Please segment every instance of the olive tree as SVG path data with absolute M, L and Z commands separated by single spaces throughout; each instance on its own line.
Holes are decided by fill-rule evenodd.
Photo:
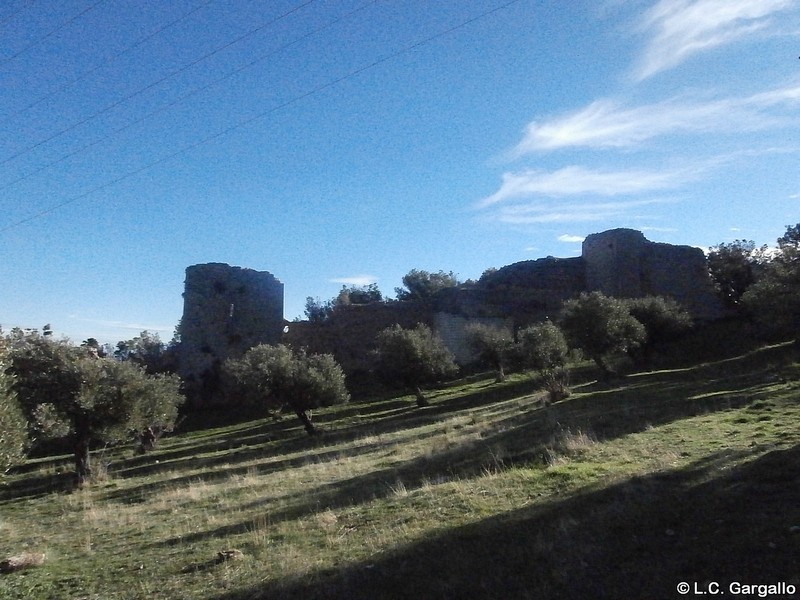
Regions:
M 27 424 L 13 388 L 13 376 L 5 371 L 9 364 L 5 339 L 0 334 L 0 476 L 23 459 L 28 444 L 27 431 Z
M 631 315 L 625 302 L 619 299 L 606 296 L 596 291 L 588 293 L 584 292 L 578 297 L 565 302 L 560 313 L 560 323 L 570 347 L 582 349 L 600 368 L 605 377 L 612 376 L 613 372 L 607 363 L 607 357 L 613 353 L 626 352 L 641 345 L 646 339 L 646 329 L 636 318 Z
M 710 248 L 707 259 L 709 271 L 719 296 L 727 308 L 738 309 L 745 293 L 758 279 L 768 261 L 767 246 L 756 247 L 755 242 L 748 240 L 736 240 L 730 243 L 722 243 Z
M 131 361 L 143 367 L 148 374 L 175 372 L 177 368 L 177 351 L 176 342 L 172 341 L 169 345 L 162 342 L 158 334 L 146 330 L 129 340 L 119 341 L 113 353 L 114 358 L 124 361 Z
M 296 351 L 285 345 L 269 345 L 263 344 L 251 348 L 240 358 L 226 360 L 223 369 L 225 376 L 231 383 L 231 389 L 246 401 L 265 405 L 269 409 L 278 410 L 291 409 L 297 416 L 310 436 L 318 433 L 309 416 L 309 411 L 314 408 L 345 403 L 351 398 L 346 388 L 344 372 L 331 354 L 307 354 L 304 349 Z
M 518 332 L 518 337 L 521 357 L 525 367 L 540 372 L 551 401 L 556 401 L 570 395 L 569 385 L 569 374 L 566 368 L 567 355 L 569 350 L 568 344 L 563 332 L 558 326 L 548 320 L 544 322 L 535 324 L 523 329 Z
M 377 337 L 377 351 L 380 373 L 388 380 L 410 390 L 415 394 L 417 405 L 421 407 L 427 406 L 428 402 L 420 388 L 424 384 L 454 376 L 459 371 L 452 354 L 440 338 L 427 325 L 419 324 L 413 329 L 404 329 L 397 325 L 381 331 Z
M 83 483 L 91 474 L 89 449 L 93 442 L 115 443 L 128 439 L 132 431 L 140 431 L 149 427 L 168 429 L 173 426 L 184 397 L 180 394 L 178 377 L 168 375 L 149 376 L 142 367 L 133 363 L 101 358 L 69 343 L 36 334 L 29 334 L 13 340 L 10 354 L 11 362 L 10 372 L 15 376 L 14 387 L 24 411 L 39 435 L 52 438 L 72 437 L 78 483 Z
M 395 289 L 397 300 L 403 301 L 416 300 L 427 300 L 431 298 L 440 291 L 444 289 L 458 286 L 460 282 L 455 274 L 451 272 L 440 271 L 436 273 L 432 273 L 424 270 L 413 269 L 402 278 L 404 287 Z
M 800 223 L 794 226 L 787 226 L 786 233 L 777 240 L 778 244 L 777 252 L 766 267 L 760 279 L 749 288 L 742 298 L 744 304 L 754 316 L 766 329 L 793 335 L 796 342 L 800 343 Z
M 688 310 L 673 299 L 659 296 L 649 296 L 641 298 L 627 299 L 625 302 L 631 315 L 643 325 L 646 333 L 646 337 L 637 348 L 631 347 L 629 354 L 638 363 L 645 364 L 651 360 L 653 351 L 658 345 L 675 340 L 690 330 L 693 326 L 693 320 Z
M 505 382 L 505 365 L 515 346 L 513 333 L 508 327 L 496 326 L 483 323 L 471 323 L 466 326 L 465 331 L 467 344 L 477 357 L 480 362 L 497 370 L 496 382 Z

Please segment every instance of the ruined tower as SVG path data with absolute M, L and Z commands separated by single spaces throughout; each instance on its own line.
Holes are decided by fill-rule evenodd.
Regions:
M 650 242 L 641 232 L 631 229 L 615 229 L 587 236 L 583 243 L 582 256 L 586 266 L 586 286 L 589 291 L 597 290 L 609 296 L 622 297 L 640 297 L 650 295 L 671 297 L 686 307 L 695 318 L 701 320 L 711 320 L 722 316 L 722 308 L 715 294 L 703 251 L 696 247 Z
M 180 326 L 180 374 L 185 382 L 187 394 L 196 406 L 205 406 L 220 403 L 219 392 L 220 367 L 227 358 L 240 356 L 253 346 L 263 343 L 279 343 L 283 331 L 284 285 L 269 272 L 261 272 L 220 263 L 209 263 L 187 267 L 186 272 L 183 315 Z

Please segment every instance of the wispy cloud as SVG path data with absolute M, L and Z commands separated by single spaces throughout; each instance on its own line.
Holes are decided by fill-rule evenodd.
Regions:
M 512 199 L 541 195 L 552 197 L 582 195 L 616 196 L 649 192 L 679 187 L 693 177 L 689 171 L 660 171 L 638 170 L 606 171 L 591 170 L 578 166 L 568 166 L 552 172 L 529 170 L 516 173 L 504 173 L 500 190 L 477 203 L 480 209 Z
M 568 243 L 582 243 L 585 239 L 585 237 L 576 235 L 563 234 L 558 237 L 558 241 Z
M 329 279 L 329 282 L 334 283 L 340 283 L 345 285 L 366 286 L 376 283 L 379 279 L 377 277 L 370 275 L 354 275 L 356 276 L 342 277 Z
M 656 103 L 634 107 L 626 107 L 617 102 L 607 99 L 598 100 L 575 112 L 548 120 L 529 124 L 522 140 L 511 153 L 516 157 L 533 152 L 572 147 L 628 147 L 640 144 L 655 137 L 677 133 L 730 132 L 756 131 L 798 122 L 796 111 L 781 113 L 782 108 L 795 109 L 800 102 L 800 85 L 792 85 L 741 98 L 729 98 L 706 101 L 691 101 L 675 98 Z
M 654 199 L 650 200 L 615 201 L 611 202 L 561 202 L 543 201 L 499 207 L 497 211 L 492 218 L 497 221 L 513 225 L 525 225 L 547 223 L 570 223 L 599 221 L 622 217 L 629 218 L 638 210 L 644 207 L 672 202 L 671 200 Z M 559 241 L 571 241 L 564 236 L 560 236 Z
M 659 72 L 675 67 L 694 54 L 720 46 L 763 31 L 771 22 L 770 16 L 794 6 L 794 0 L 659 0 L 644 16 L 640 26 L 644 32 L 652 34 L 635 74 L 638 80 L 643 80 Z

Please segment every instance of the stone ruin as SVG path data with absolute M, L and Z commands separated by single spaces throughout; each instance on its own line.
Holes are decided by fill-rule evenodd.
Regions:
M 195 405 L 219 404 L 223 399 L 219 395 L 220 365 L 229 357 L 237 357 L 253 346 L 264 343 L 275 344 L 280 342 L 284 326 L 284 285 L 270 273 L 235 267 L 220 263 L 211 263 L 191 266 L 186 269 L 183 315 L 179 326 L 180 338 L 179 373 L 183 379 L 187 395 Z
M 563 302 L 583 292 L 596 290 L 615 297 L 669 296 L 684 305 L 698 322 L 720 318 L 724 312 L 712 285 L 704 253 L 698 248 L 650 242 L 641 232 L 629 229 L 614 229 L 586 237 L 581 256 L 572 258 L 547 258 L 511 264 L 481 278 L 477 283 L 444 290 L 430 301 L 400 302 L 395 301 L 337 307 L 332 316 L 322 323 L 299 321 L 287 325 L 283 318 L 283 285 L 272 274 L 213 263 L 187 268 L 183 318 L 181 322 L 181 372 L 194 403 L 203 405 L 219 403 L 219 367 L 226 358 L 240 355 L 255 344 L 284 342 L 316 352 L 331 352 L 351 378 L 370 371 L 376 333 L 395 324 L 410 328 L 422 322 L 435 329 L 462 364 L 472 358 L 465 340 L 465 325 L 477 321 L 519 328 L 557 315 Z

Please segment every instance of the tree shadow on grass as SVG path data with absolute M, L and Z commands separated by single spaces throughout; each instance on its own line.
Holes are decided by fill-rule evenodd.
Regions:
M 238 507 L 244 512 L 264 510 L 272 524 L 301 518 L 328 509 L 337 510 L 393 495 L 396 486 L 400 484 L 407 490 L 414 490 L 427 483 L 470 478 L 490 471 L 518 466 L 546 466 L 555 452 L 559 454 L 564 436 L 580 430 L 588 431 L 598 442 L 643 430 L 650 426 L 700 412 L 704 413 L 731 408 L 730 400 L 725 398 L 703 402 L 701 407 L 694 401 L 687 401 L 658 413 L 651 406 L 638 413 L 616 414 L 606 421 L 598 417 L 597 407 L 586 405 L 594 400 L 591 396 L 520 414 L 511 414 L 503 420 L 492 422 L 488 429 L 472 429 L 472 434 L 461 437 L 454 435 L 452 439 L 440 434 L 428 451 L 389 467 L 346 479 L 307 487 L 292 495 L 281 496 L 279 506 L 258 500 Z M 253 518 L 158 542 L 157 546 L 196 542 L 247 533 L 253 528 Z M 346 453 L 335 451 L 330 454 L 315 456 L 315 460 L 322 461 L 332 457 L 354 456 L 360 452 L 374 451 L 378 448 L 372 443 L 359 450 L 355 448 Z M 305 463 L 304 457 L 268 466 L 272 472 Z M 467 421 L 461 427 L 471 427 Z
M 727 452 L 676 471 L 635 478 L 605 488 L 522 509 L 442 532 L 426 539 L 376 555 L 372 560 L 341 568 L 316 571 L 298 580 L 280 580 L 218 596 L 216 600 L 251 600 L 271 598 L 337 599 L 382 598 L 526 598 L 571 599 L 678 598 L 677 584 L 684 581 L 703 589 L 714 581 L 726 595 L 731 582 L 767 584 L 781 581 L 800 586 L 800 536 L 795 529 L 800 523 L 800 445 L 787 449 L 775 450 L 744 464 L 735 464 L 741 457 Z
M 612 383 L 587 383 L 576 396 L 546 407 L 531 408 L 532 396 L 505 406 L 482 423 L 481 410 L 492 410 L 503 399 L 518 398 L 522 391 L 531 389 L 527 379 L 503 388 L 481 388 L 468 395 L 446 396 L 430 407 L 334 430 L 318 439 L 310 439 L 291 428 L 282 430 L 280 438 L 263 447 L 244 447 L 210 456 L 198 456 L 167 464 L 140 467 L 135 470 L 140 474 L 169 469 L 178 472 L 191 468 L 194 473 L 109 492 L 108 499 L 138 503 L 165 490 L 198 481 L 211 482 L 247 474 L 267 474 L 324 461 L 359 456 L 398 443 L 378 437 L 383 433 L 439 422 L 443 427 L 417 432 L 416 442 L 435 437 L 428 452 L 389 468 L 349 480 L 306 489 L 298 498 L 282 498 L 289 505 L 269 515 L 274 522 L 313 513 L 321 507 L 338 508 L 384 496 L 399 479 L 407 487 L 416 487 L 427 481 L 473 476 L 485 470 L 519 464 L 544 463 L 551 449 L 565 433 L 581 431 L 599 441 L 612 439 L 696 415 L 733 409 L 752 403 L 769 384 L 761 372 L 744 372 L 736 362 L 732 368 L 712 365 L 688 371 L 644 373 Z M 253 524 L 247 522 L 193 535 L 198 539 L 242 532 Z M 444 433 L 448 426 L 443 417 L 460 414 L 464 418 L 452 426 L 454 433 L 452 442 Z M 379 438 L 343 447 L 336 445 L 356 440 L 366 432 Z M 471 431 L 463 442 L 459 428 Z

